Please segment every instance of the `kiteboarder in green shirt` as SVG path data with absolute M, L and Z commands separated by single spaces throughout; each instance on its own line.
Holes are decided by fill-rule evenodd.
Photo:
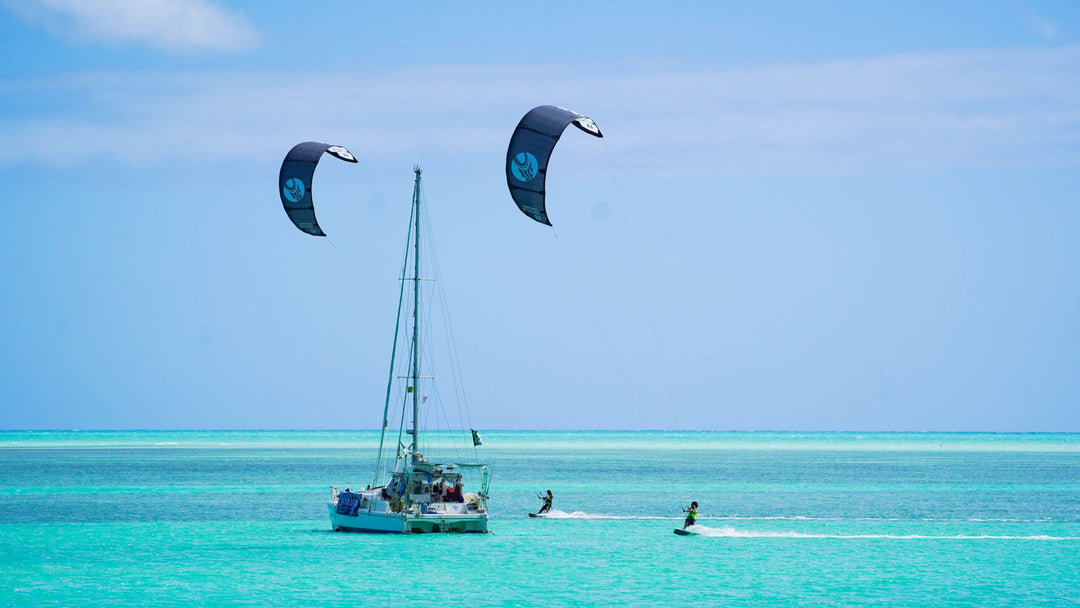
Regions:
M 695 501 L 693 501 L 688 509 L 681 509 L 687 513 L 683 528 L 684 530 L 691 526 L 696 525 L 696 519 L 698 512 L 698 503 Z
M 543 505 L 536 514 L 542 514 L 547 513 L 550 509 L 552 505 L 553 497 L 551 490 L 550 489 L 546 491 L 546 495 L 538 495 L 539 499 L 543 500 Z

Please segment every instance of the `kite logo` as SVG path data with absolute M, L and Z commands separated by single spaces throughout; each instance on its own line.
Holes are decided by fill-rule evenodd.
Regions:
M 584 116 L 574 119 L 575 125 L 591 134 L 598 136 L 600 135 L 599 127 L 589 118 Z
M 340 159 L 350 162 L 358 162 L 355 158 L 346 148 L 339 146 L 331 146 L 326 151 Z
M 302 180 L 298 178 L 291 178 L 285 182 L 283 189 L 283 194 L 286 199 L 294 203 L 300 202 L 305 196 L 306 189 Z
M 521 152 L 515 156 L 511 163 L 511 170 L 515 178 L 522 182 L 527 182 L 531 181 L 537 176 L 538 170 L 538 162 L 535 156 L 528 152 Z

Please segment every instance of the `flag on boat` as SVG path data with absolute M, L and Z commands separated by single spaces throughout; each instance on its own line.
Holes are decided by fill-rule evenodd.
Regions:
M 478 446 L 482 445 L 482 439 L 478 431 L 472 428 L 471 432 L 472 434 L 472 438 L 474 446 Z

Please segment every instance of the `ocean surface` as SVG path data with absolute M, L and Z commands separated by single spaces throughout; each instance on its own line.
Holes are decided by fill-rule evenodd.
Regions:
M 492 464 L 489 535 L 368 535 L 330 532 L 326 505 L 331 487 L 371 483 L 378 437 L 376 432 L 0 432 L 0 606 L 200 605 L 233 606 L 415 605 L 419 606 L 618 605 L 719 606 L 1080 606 L 1080 434 L 800 433 L 741 432 L 486 432 L 474 458 Z M 699 535 L 682 538 L 671 531 L 682 524 L 681 508 L 696 500 L 700 504 Z M 553 490 L 555 518 L 530 520 L 538 491 Z

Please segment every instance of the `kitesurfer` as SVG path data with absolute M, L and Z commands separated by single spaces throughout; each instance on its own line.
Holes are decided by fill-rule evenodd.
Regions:
M 546 495 L 538 494 L 538 498 L 543 501 L 542 507 L 538 510 L 537 514 L 542 514 L 547 513 L 550 509 L 552 505 L 553 497 L 551 490 L 550 489 L 546 491 Z
M 691 526 L 696 525 L 696 519 L 698 512 L 698 503 L 695 501 L 693 501 L 688 509 L 681 509 L 687 513 L 683 528 L 684 530 Z

